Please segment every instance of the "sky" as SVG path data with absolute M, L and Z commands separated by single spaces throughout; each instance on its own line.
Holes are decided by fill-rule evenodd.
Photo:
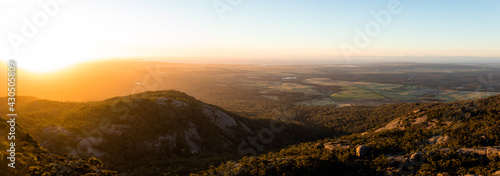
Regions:
M 271 62 L 287 64 L 300 60 L 304 63 L 311 61 L 349 63 L 359 59 L 379 61 L 388 60 L 453 62 L 457 58 L 461 61 L 474 61 L 481 60 L 494 62 L 500 59 L 500 2 L 496 0 L 454 1 L 434 0 L 237 0 L 47 0 L 0 0 L 0 60 L 16 59 L 21 68 L 41 72 L 53 71 L 78 63 L 112 58 L 151 59 L 170 62 L 207 63 L 262 63 Z M 372 14 L 389 14 L 391 19 L 385 18 L 378 18 Z

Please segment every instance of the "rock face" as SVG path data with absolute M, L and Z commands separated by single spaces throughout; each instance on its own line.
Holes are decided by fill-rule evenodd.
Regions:
M 229 127 L 233 127 L 238 125 L 237 124 L 235 120 L 227 114 L 220 110 L 208 105 L 204 105 L 203 112 L 210 120 L 213 123 L 218 127 L 223 130 L 226 131 L 230 131 Z M 244 129 L 248 131 L 248 126 L 247 129 Z
M 365 157 L 368 153 L 369 151 L 369 147 L 367 146 L 361 145 L 357 147 L 356 150 L 356 155 L 361 158 Z

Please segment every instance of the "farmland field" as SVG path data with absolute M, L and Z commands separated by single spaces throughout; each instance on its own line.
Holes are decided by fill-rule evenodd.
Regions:
M 382 96 L 372 92 L 358 87 L 352 86 L 344 86 L 340 89 L 342 89 L 342 91 L 338 93 L 335 93 L 331 95 L 332 99 L 337 100 L 373 100 L 386 99 L 386 98 Z

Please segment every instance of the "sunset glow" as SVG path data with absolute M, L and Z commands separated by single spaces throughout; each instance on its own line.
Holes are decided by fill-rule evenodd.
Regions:
M 169 62 L 189 62 L 212 63 L 230 59 L 232 63 L 251 59 L 255 62 L 265 62 L 270 59 L 322 59 L 326 62 L 345 62 L 345 53 L 342 49 L 341 44 L 354 45 L 359 36 L 376 29 L 368 27 L 378 20 L 375 14 L 387 11 L 389 2 L 372 1 L 361 4 L 348 1 L 324 1 L 320 2 L 298 1 L 246 1 L 233 7 L 231 11 L 223 11 L 223 19 L 212 1 L 99 1 L 95 0 L 81 1 L 52 1 L 58 4 L 44 4 L 34 0 L 15 1 L 1 1 L 0 20 L 2 27 L 0 31 L 6 40 L 0 41 L 0 60 L 18 59 L 22 68 L 37 72 L 44 72 L 60 70 L 72 64 L 115 57 L 143 57 L 154 56 Z M 496 20 L 500 17 L 498 11 L 500 2 L 496 1 L 461 1 L 452 3 L 428 1 L 399 1 L 398 7 L 401 12 L 392 14 L 389 23 L 381 26 L 376 36 L 368 38 L 370 42 L 349 56 L 356 57 L 385 56 L 392 57 L 414 56 L 445 57 L 455 56 L 464 57 L 499 57 L 500 25 Z M 31 31 L 32 36 L 24 36 L 24 31 Z M 468 10 L 462 10 L 469 7 L 478 7 Z M 444 62 L 453 60 L 440 59 Z

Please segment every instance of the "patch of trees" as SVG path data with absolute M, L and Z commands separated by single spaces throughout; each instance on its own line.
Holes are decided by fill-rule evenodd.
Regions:
M 297 115 L 297 120 L 308 125 L 327 128 L 333 130 L 341 135 L 356 133 L 361 133 L 367 131 L 376 127 L 380 127 L 398 117 L 400 117 L 416 110 L 429 108 L 438 104 L 408 103 L 400 103 L 398 104 L 376 106 L 356 106 L 337 108 L 333 106 L 297 106 L 290 110 Z

